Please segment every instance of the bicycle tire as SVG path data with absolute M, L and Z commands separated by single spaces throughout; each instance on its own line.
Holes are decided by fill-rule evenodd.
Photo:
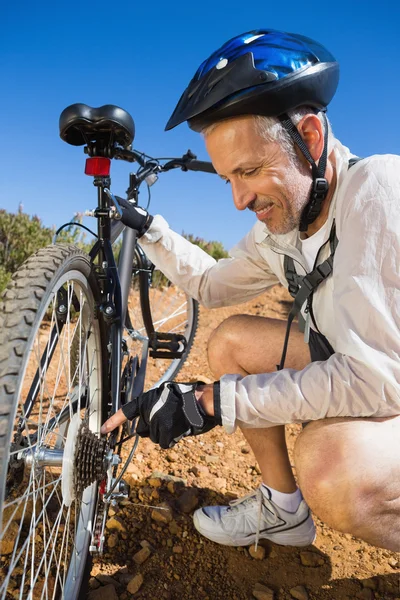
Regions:
M 130 334 L 131 338 L 138 334 L 148 337 L 150 333 L 148 323 L 152 324 L 154 330 L 166 333 L 174 332 L 184 335 L 186 339 L 186 349 L 180 358 L 167 359 L 149 358 L 145 383 L 145 389 L 158 386 L 165 381 L 173 380 L 178 374 L 189 355 L 193 345 L 197 331 L 199 314 L 199 306 L 198 302 L 173 285 L 150 261 L 139 244 L 136 248 L 132 276 L 131 292 L 128 302 L 128 308 L 126 318 L 126 329 Z M 140 350 L 136 348 L 136 353 L 140 355 Z
M 0 549 L 8 567 L 0 584 L 0 600 L 17 597 L 10 592 L 20 590 L 19 598 L 85 598 L 91 563 L 88 551 L 91 537 L 90 528 L 97 502 L 97 484 L 93 483 L 84 490 L 81 500 L 75 499 L 67 510 L 60 488 L 65 473 L 59 466 L 49 466 L 43 456 L 58 449 L 63 455 L 72 429 L 69 424 L 74 415 L 86 416 L 91 430 L 97 433 L 106 416 L 107 390 L 107 363 L 105 325 L 96 315 L 96 305 L 100 298 L 96 280 L 88 257 L 73 245 L 53 245 L 40 250 L 22 265 L 3 294 L 0 322 Z M 79 331 L 81 358 L 78 362 L 79 384 L 75 384 L 77 371 L 71 373 L 72 362 L 67 354 L 71 331 Z M 61 312 L 60 299 L 67 292 L 66 324 L 57 320 Z M 26 451 L 27 443 L 32 457 L 30 469 L 21 458 L 21 452 Z M 39 373 L 39 388 L 31 384 Z M 39 449 L 45 453 L 39 459 Z M 73 361 L 77 361 L 75 347 Z M 26 576 L 28 564 L 31 574 Z

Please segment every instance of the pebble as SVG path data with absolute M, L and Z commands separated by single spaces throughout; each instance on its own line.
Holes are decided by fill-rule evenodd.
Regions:
M 178 525 L 175 520 L 172 520 L 169 524 L 169 530 L 171 534 L 175 535 L 179 534 L 180 530 L 179 526 Z
M 254 597 L 258 600 L 274 600 L 274 591 L 269 588 L 266 586 L 260 583 L 256 583 L 252 593 Z
M 325 562 L 322 556 L 314 552 L 300 552 L 300 559 L 303 566 L 310 567 L 317 567 L 325 564 Z
M 265 548 L 259 544 L 256 550 L 255 543 L 248 548 L 248 551 L 250 555 L 253 559 L 259 560 L 263 560 L 265 558 L 266 552 Z
M 220 489 L 225 489 L 227 485 L 227 481 L 225 478 L 219 477 L 215 477 L 217 478 L 213 479 L 213 483 L 216 488 L 222 490 Z
M 397 568 L 399 566 L 399 562 L 393 557 L 388 560 L 388 564 L 393 568 Z
M 209 464 L 216 463 L 220 462 L 220 456 L 216 455 L 206 455 L 205 458 L 205 462 Z
M 179 461 L 179 456 L 177 452 L 172 450 L 173 451 L 168 452 L 165 457 L 168 462 L 175 462 Z
M 166 524 L 171 522 L 173 518 L 172 511 L 171 507 L 168 504 L 164 503 L 157 508 L 153 509 L 151 513 L 151 518 L 155 521 Z
M 139 573 L 133 577 L 130 581 L 127 586 L 127 591 L 132 594 L 135 594 L 141 587 L 144 581 L 143 576 L 143 575 Z
M 183 552 L 183 547 L 179 545 L 177 545 L 173 546 L 173 549 L 172 549 L 174 553 L 178 554 L 182 554 Z
M 309 596 L 307 591 L 305 587 L 300 585 L 290 589 L 290 592 L 291 596 L 297 600 L 309 600 Z
M 140 550 L 136 553 L 133 556 L 133 560 L 136 564 L 140 565 L 144 563 L 150 556 L 151 555 L 151 551 L 149 547 L 145 546 Z
M 179 498 L 177 503 L 179 508 L 183 513 L 188 514 L 192 512 L 198 505 L 199 501 L 198 494 L 199 494 L 197 488 L 190 488 L 185 490 Z
M 119 538 L 118 539 L 118 534 L 114 533 L 111 533 L 111 534 L 107 536 L 107 543 L 109 548 L 113 548 L 117 546 Z
M 16 541 L 19 529 L 19 524 L 13 520 L 9 525 L 6 531 L 3 536 L 1 543 L 1 551 L 3 555 L 8 555 L 12 553 L 14 548 L 15 542 Z
M 116 516 L 115 516 L 111 518 L 106 522 L 106 528 L 110 530 L 114 529 L 123 532 L 127 532 L 127 528 L 125 523 L 120 517 Z
M 114 587 L 118 587 L 119 586 L 119 582 L 115 579 L 109 575 L 105 574 L 99 574 L 96 579 L 102 584 L 105 585 L 110 584 L 114 586 Z
M 149 485 L 154 488 L 158 488 L 161 487 L 162 483 L 162 481 L 160 478 L 154 477 L 150 477 L 148 480 Z

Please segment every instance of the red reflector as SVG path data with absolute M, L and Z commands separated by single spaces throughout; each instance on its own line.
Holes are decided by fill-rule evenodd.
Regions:
M 86 158 L 85 174 L 92 176 L 109 176 L 110 172 L 110 162 L 111 162 L 109 158 L 101 157 Z

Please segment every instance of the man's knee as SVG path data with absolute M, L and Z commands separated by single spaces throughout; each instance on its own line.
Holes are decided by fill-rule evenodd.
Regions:
M 232 360 L 235 350 L 240 341 L 241 336 L 243 336 L 243 329 L 247 315 L 233 315 L 224 320 L 211 334 L 208 341 L 207 349 L 209 365 L 214 375 L 219 378 L 227 372 L 226 368 Z
M 393 473 L 396 468 L 391 447 L 384 457 L 379 451 L 381 443 L 371 437 L 371 428 L 363 426 L 363 421 L 355 423 L 345 419 L 330 419 L 310 423 L 298 438 L 295 449 L 295 464 L 300 487 L 306 500 L 314 512 L 329 525 L 339 530 L 357 535 L 357 531 L 364 531 L 366 519 L 377 520 L 383 513 L 392 511 L 400 517 L 400 500 L 399 473 Z

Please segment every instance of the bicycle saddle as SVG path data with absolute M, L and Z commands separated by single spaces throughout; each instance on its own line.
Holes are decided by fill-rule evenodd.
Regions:
M 85 104 L 77 103 L 66 107 L 60 115 L 59 126 L 61 139 L 74 146 L 78 146 L 95 142 L 102 148 L 112 146 L 116 143 L 125 148 L 131 144 L 134 138 L 135 132 L 135 127 L 134 122 L 130 114 L 123 109 L 113 105 L 106 105 L 96 108 L 91 107 Z

